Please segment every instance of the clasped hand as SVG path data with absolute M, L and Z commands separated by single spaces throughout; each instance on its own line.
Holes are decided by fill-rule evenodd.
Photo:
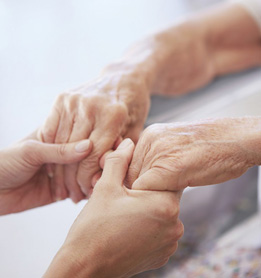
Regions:
M 99 160 L 104 153 L 115 148 L 121 142 L 123 138 L 130 138 L 136 143 L 142 130 L 148 111 L 150 103 L 148 89 L 144 82 L 140 81 L 137 76 L 122 77 L 122 72 L 118 75 L 114 66 L 113 69 L 108 70 L 102 77 L 88 84 L 67 93 L 61 94 L 57 99 L 50 114 L 40 132 L 38 137 L 41 141 L 49 143 L 65 143 L 78 141 L 89 138 L 94 143 L 92 151 L 89 156 L 82 160 L 81 162 L 68 165 L 48 165 L 47 170 L 55 185 L 53 188 L 56 199 L 64 199 L 69 196 L 75 203 L 91 195 L 92 191 L 92 178 L 95 174 L 100 173 Z

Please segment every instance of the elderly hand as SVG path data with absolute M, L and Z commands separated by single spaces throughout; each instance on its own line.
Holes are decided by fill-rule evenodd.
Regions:
M 99 164 L 99 159 L 106 151 L 111 150 L 120 143 L 123 137 L 130 137 L 132 140 L 137 141 L 147 115 L 150 103 L 149 94 L 146 83 L 138 74 L 126 73 L 129 69 L 124 69 L 124 65 L 120 64 L 115 64 L 105 69 L 101 77 L 93 82 L 64 94 L 61 94 L 57 99 L 54 105 L 51 113 L 41 131 L 41 140 L 50 143 L 62 143 L 73 142 L 89 138 L 94 144 L 93 150 L 89 157 L 85 159 L 79 164 L 79 169 L 77 163 L 65 166 L 48 167 L 50 177 L 51 167 L 54 171 L 53 181 L 57 189 L 56 195 L 60 194 L 60 198 L 63 198 L 67 191 L 74 202 L 77 202 L 89 195 L 91 191 L 91 180 L 94 174 L 100 171 Z
M 134 143 L 129 139 L 125 139 L 115 151 L 106 157 L 104 170 L 101 178 L 95 187 L 92 196 L 72 226 L 63 246 L 54 259 L 44 277 L 82 277 L 99 278 L 104 277 L 111 278 L 130 277 L 137 273 L 162 266 L 167 262 L 169 258 L 177 249 L 177 240 L 183 235 L 183 226 L 178 218 L 180 194 L 169 192 L 157 192 L 129 190 L 123 184 L 134 149 Z
M 146 129 L 140 139 L 135 150 L 128 174 L 128 185 L 134 189 L 149 190 L 165 190 L 172 191 L 181 190 L 188 186 L 199 186 L 220 183 L 241 176 L 248 168 L 261 163 L 261 117 L 245 117 L 243 118 L 237 118 L 209 120 L 189 123 L 155 124 Z
M 46 163 L 57 163 L 59 164 L 74 163 L 83 159 L 90 153 L 92 145 L 89 140 L 84 140 L 80 142 L 65 144 L 56 144 L 58 145 L 44 143 L 34 140 L 35 135 L 33 135 L 11 147 L 4 149 L 0 151 L 0 215 L 23 211 L 32 208 L 48 204 L 57 200 L 57 196 L 54 195 L 53 185 L 50 179 L 47 175 L 44 165 Z
M 80 88 L 59 96 L 48 119 L 42 131 L 41 138 L 44 142 L 53 143 L 65 143 L 90 138 L 94 143 L 93 153 L 77 167 L 77 164 L 66 166 L 48 167 L 50 176 L 54 175 L 53 179 L 57 189 L 61 188 L 61 198 L 69 191 L 70 197 L 76 202 L 89 195 L 91 191 L 91 180 L 93 175 L 99 171 L 98 161 L 101 156 L 120 142 L 123 137 L 129 137 L 136 141 L 141 130 L 149 109 L 149 97 L 150 93 L 169 95 L 173 96 L 186 93 L 204 86 L 217 76 L 256 66 L 261 64 L 260 51 L 260 30 L 256 23 L 246 10 L 237 4 L 224 4 L 218 9 L 207 10 L 188 18 L 172 27 L 147 37 L 132 47 L 120 61 L 107 67 L 98 79 Z

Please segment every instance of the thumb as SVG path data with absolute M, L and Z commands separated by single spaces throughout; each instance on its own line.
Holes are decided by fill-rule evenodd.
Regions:
M 111 185 L 118 184 L 122 185 L 126 175 L 130 161 L 131 161 L 134 149 L 134 144 L 131 139 L 125 139 L 125 140 L 121 142 L 117 149 L 113 152 L 106 156 L 105 161 L 105 163 L 102 176 L 100 180 L 100 182 L 104 182 Z
M 163 191 L 178 191 L 184 189 L 179 186 L 178 178 L 174 173 L 170 173 L 170 172 L 162 168 L 151 168 L 145 172 L 136 179 L 132 185 L 132 189 L 139 190 Z
M 64 164 L 68 164 L 77 162 L 81 160 L 87 156 L 91 152 L 92 148 L 92 144 L 90 140 L 84 140 L 77 142 L 70 143 L 64 144 L 49 144 L 34 140 L 28 140 L 23 143 L 23 150 L 24 158 L 29 162 L 34 165 L 39 165 L 47 163 Z

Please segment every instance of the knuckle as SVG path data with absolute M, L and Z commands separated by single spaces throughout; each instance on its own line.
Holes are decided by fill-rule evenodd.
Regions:
M 125 120 L 128 116 L 128 111 L 127 107 L 124 103 L 120 102 L 116 102 L 118 103 L 114 103 L 109 106 L 110 113 L 111 117 L 111 121 L 115 122 L 116 121 L 121 121 Z
M 158 135 L 158 131 L 157 133 L 158 127 L 158 126 L 162 124 L 153 124 L 153 125 L 148 126 L 143 132 L 140 139 L 139 138 L 139 142 L 142 142 L 143 145 L 152 145 L 152 143 L 155 144 L 157 143 Z
M 93 128 L 93 126 L 97 112 L 95 107 L 93 105 L 89 104 L 84 104 L 80 103 L 80 105 L 78 113 L 78 118 L 75 119 L 78 120 L 84 120 L 83 124 L 89 127 L 89 128 Z M 87 121 L 85 120 L 88 119 Z
M 87 109 L 85 108 L 94 107 L 92 108 L 96 107 L 97 104 L 101 104 L 102 102 L 102 100 L 100 96 L 96 95 L 91 95 L 93 96 L 85 96 L 83 97 L 81 102 L 83 107 L 83 108 Z
M 175 241 L 169 248 L 166 255 L 169 257 L 170 257 L 176 252 L 178 247 L 178 243 Z
M 64 100 L 68 98 L 69 94 L 68 92 L 64 92 L 60 94 L 59 94 L 56 99 L 55 103 L 58 104 L 62 103 Z
M 45 142 L 50 143 L 52 143 L 55 133 L 55 132 L 51 126 L 44 126 L 43 130 L 42 131 L 43 138 Z
M 57 148 L 57 152 L 58 156 L 63 157 L 66 155 L 66 151 L 67 147 L 66 149 L 66 144 L 59 144 L 61 145 Z
M 162 130 L 163 124 L 161 124 L 155 123 L 157 124 L 153 124 L 147 127 L 144 132 L 145 135 L 149 136 L 153 135 L 154 137 L 157 133 L 158 135 L 158 132 Z
M 162 205 L 161 211 L 162 219 L 163 219 L 169 222 L 170 221 L 175 221 L 177 218 L 179 214 L 179 207 L 175 206 L 174 203 L 169 203 L 171 202 L 167 203 L 163 206 Z
M 178 222 L 175 228 L 175 239 L 178 240 L 183 236 L 184 232 L 184 226 L 183 224 L 179 219 Z
M 67 98 L 66 107 L 67 111 L 71 113 L 73 113 L 75 110 L 76 109 L 78 108 L 79 96 L 75 94 L 72 95 L 71 94 L 69 98 Z

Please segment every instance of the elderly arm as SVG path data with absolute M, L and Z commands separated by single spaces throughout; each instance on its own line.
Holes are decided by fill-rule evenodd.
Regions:
M 236 3 L 213 7 L 212 9 L 203 11 L 192 16 L 180 23 L 164 31 L 158 33 L 142 41 L 134 47 L 130 55 L 135 61 L 135 57 L 141 60 L 139 70 L 143 70 L 147 75 L 147 79 L 150 83 L 151 93 L 171 95 L 183 94 L 201 87 L 209 82 L 215 77 L 220 75 L 240 71 L 255 66 L 261 65 L 261 28 L 247 10 L 241 5 Z M 129 55 L 126 59 L 128 65 Z
M 155 93 L 169 95 L 183 94 L 196 89 L 206 84 L 219 75 L 253 67 L 261 64 L 260 29 L 251 15 L 240 4 L 226 4 L 191 16 L 170 28 L 149 36 L 133 46 L 120 60 L 107 66 L 95 80 L 59 96 L 41 132 L 41 138 L 44 142 L 53 143 L 73 142 L 88 138 L 94 143 L 93 150 L 91 154 L 79 164 L 63 166 L 59 165 L 52 169 L 48 167 L 55 189 L 53 193 L 57 198 L 65 198 L 68 194 L 76 202 L 91 194 L 93 185 L 93 177 L 101 173 L 99 161 L 103 154 L 112 149 L 124 138 L 128 137 L 137 142 L 147 116 L 150 104 L 150 94 Z

